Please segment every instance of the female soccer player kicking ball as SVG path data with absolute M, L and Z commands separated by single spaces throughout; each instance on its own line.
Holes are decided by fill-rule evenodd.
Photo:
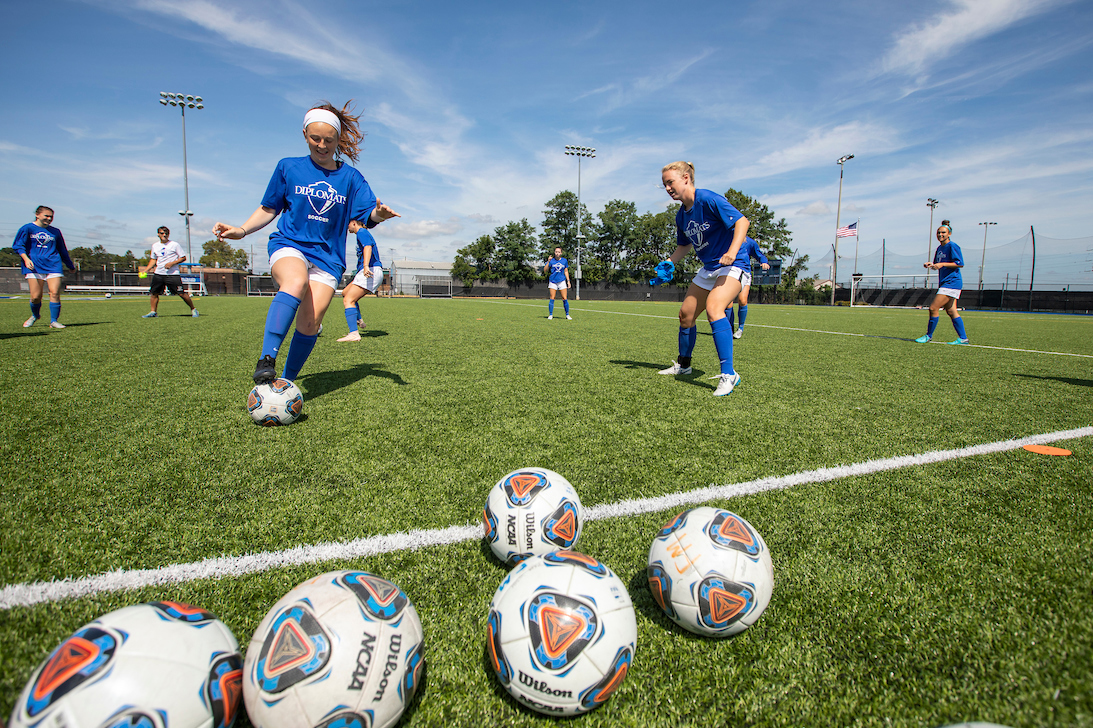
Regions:
M 47 206 L 39 206 L 35 212 L 35 222 L 26 224 L 18 230 L 12 247 L 22 259 L 22 271 L 29 285 L 31 316 L 23 324 L 23 328 L 30 328 L 40 317 L 41 305 L 44 289 L 49 289 L 50 328 L 65 329 L 59 321 L 61 306 L 60 297 L 63 281 L 62 263 L 71 270 L 75 270 L 61 232 L 51 225 L 55 212 Z
M 662 171 L 662 182 L 669 196 L 682 204 L 676 215 L 677 247 L 670 257 L 672 266 L 681 261 L 692 248 L 704 266 L 695 275 L 679 312 L 679 356 L 672 366 L 658 372 L 667 375 L 691 374 L 691 357 L 697 336 L 696 318 L 703 307 L 711 326 L 715 347 L 722 366 L 714 396 L 727 396 L 742 379 L 733 369 L 733 331 L 724 313 L 741 291 L 741 279 L 746 272 L 736 264 L 741 250 L 747 240 L 749 221 L 722 196 L 709 190 L 695 188 L 695 171 L 692 163 L 679 161 L 665 166 Z
M 759 261 L 762 269 L 767 271 L 770 267 L 768 260 L 759 248 L 757 242 L 749 237 L 741 247 L 740 251 L 733 265 L 742 269 L 743 273 L 741 277 L 741 290 L 737 299 L 739 312 L 739 328 L 735 328 L 733 335 L 734 340 L 741 338 L 747 314 L 748 298 L 752 277 L 751 272 L 751 259 L 754 258 Z M 731 303 L 726 312 L 729 320 L 730 327 L 734 327 L 734 311 Z
M 276 357 L 295 317 L 296 327 L 281 377 L 291 381 L 297 377 L 315 344 L 323 318 L 345 268 L 345 234 L 350 220 L 364 221 L 369 228 L 399 214 L 381 204 L 360 172 L 342 161 L 343 155 L 356 162 L 363 137 L 357 126 L 358 116 L 351 115 L 349 102 L 340 111 L 326 102 L 309 110 L 303 120 L 303 136 L 309 148 L 309 156 L 282 159 L 276 167 L 260 206 L 240 228 L 217 221 L 212 230 L 218 239 L 240 239 L 266 225 L 280 215 L 276 231 L 269 237 L 268 249 L 272 274 L 279 287 L 267 313 L 262 352 L 253 376 L 254 383 L 266 383 L 276 379 Z
M 571 320 L 567 295 L 567 291 L 571 284 L 567 258 L 562 258 L 562 250 L 559 246 L 554 249 L 553 257 L 549 259 L 543 270 L 543 275 L 549 275 L 548 284 L 549 292 L 548 319 L 553 319 L 554 302 L 556 293 L 560 292 L 563 300 L 563 305 L 567 320 Z
M 950 317 L 958 338 L 948 343 L 955 345 L 963 345 L 969 342 L 962 319 L 956 305 L 962 291 L 962 278 L 960 270 L 964 264 L 961 249 L 950 240 L 952 229 L 949 221 L 945 219 L 935 233 L 939 243 L 932 262 L 924 263 L 925 268 L 939 271 L 939 288 L 933 301 L 930 305 L 927 333 L 914 341 L 918 343 L 929 343 L 939 320 L 939 312 L 942 308 Z
M 358 302 L 367 293 L 375 293 L 383 278 L 383 270 L 379 255 L 378 246 L 371 233 L 353 219 L 349 224 L 349 232 L 357 237 L 357 272 L 351 283 L 343 289 L 343 297 L 345 316 L 350 331 L 347 335 L 336 340 L 340 342 L 361 341 L 359 329 L 363 322 Z

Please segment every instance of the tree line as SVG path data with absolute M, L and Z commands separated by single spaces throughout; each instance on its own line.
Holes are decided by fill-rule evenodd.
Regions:
M 91 247 L 77 247 L 68 249 L 70 256 L 75 264 L 82 270 L 100 270 L 124 272 L 134 272 L 147 265 L 150 259 L 151 249 L 145 250 L 139 259 L 130 249 L 122 255 L 109 253 L 102 244 Z M 204 252 L 198 262 L 201 266 L 211 267 L 215 266 L 250 271 L 247 252 L 242 249 L 232 248 L 227 242 L 213 239 L 205 242 L 202 247 Z M 0 267 L 19 267 L 22 262 L 20 257 L 11 246 L 0 248 Z
M 577 219 L 580 214 L 582 280 L 589 283 L 604 282 L 621 285 L 647 282 L 654 267 L 674 251 L 677 244 L 675 219 L 679 204 L 675 202 L 662 212 L 638 214 L 635 203 L 618 199 L 610 200 L 594 217 L 571 191 L 560 192 L 546 203 L 539 232 L 525 217 L 518 222 L 510 221 L 457 251 L 450 274 L 469 288 L 477 282 L 505 281 L 514 285 L 542 280 L 542 266 L 558 246 L 570 261 L 571 277 L 576 275 Z M 799 280 L 809 256 L 797 256 L 791 247 L 792 235 L 784 218 L 777 219 L 768 206 L 731 187 L 724 195 L 750 222 L 749 233 L 768 257 L 783 260 L 781 289 L 803 287 L 808 279 Z M 697 258 L 691 255 L 678 265 L 672 284 L 686 286 L 699 266 Z

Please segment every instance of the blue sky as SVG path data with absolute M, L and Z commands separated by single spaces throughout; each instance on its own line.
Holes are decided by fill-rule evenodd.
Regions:
M 669 201 L 658 181 L 661 166 L 679 158 L 695 163 L 698 185 L 722 192 L 731 186 L 757 197 L 788 220 L 799 253 L 830 260 L 838 187 L 837 157 L 851 153 L 843 186 L 842 223 L 861 218 L 863 256 L 885 243 L 890 254 L 925 255 L 930 234 L 927 196 L 942 200 L 934 219 L 952 218 L 955 240 L 974 251 L 983 243 L 979 221 L 994 221 L 987 247 L 1019 239 L 1034 224 L 1038 235 L 1061 239 L 1089 236 L 1093 212 L 1093 4 L 1063 0 L 966 0 L 920 3 L 778 0 L 683 5 L 646 2 L 487 3 L 203 0 L 48 1 L 5 4 L 0 46 L 4 70 L 0 114 L 0 233 L 11 238 L 39 204 L 50 204 L 71 246 L 101 244 L 114 253 L 148 248 L 160 223 L 184 243 L 180 113 L 158 105 L 159 91 L 200 94 L 207 108 L 186 113 L 194 251 L 217 220 L 240 224 L 258 204 L 277 159 L 307 154 L 298 128 L 304 112 L 316 100 L 356 100 L 367 136 L 358 166 L 382 200 L 404 215 L 375 231 L 384 258 L 451 261 L 456 249 L 512 219 L 541 223 L 544 203 L 563 189 L 576 190 L 577 162 L 563 153 L 567 143 L 597 147 L 597 158 L 582 163 L 582 199 L 594 214 L 610 199 L 634 200 L 640 212 L 661 210 Z M 266 230 L 245 240 L 263 268 Z M 840 256 L 853 255 L 851 237 L 840 242 Z

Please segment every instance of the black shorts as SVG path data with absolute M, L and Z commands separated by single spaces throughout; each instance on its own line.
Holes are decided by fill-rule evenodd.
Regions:
M 183 292 L 181 275 L 165 275 L 153 274 L 150 289 L 150 295 L 161 295 L 165 289 L 169 290 L 173 295 L 179 295 Z

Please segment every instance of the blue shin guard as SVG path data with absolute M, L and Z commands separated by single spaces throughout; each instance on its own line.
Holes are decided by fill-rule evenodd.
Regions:
M 742 328 L 745 324 L 747 313 L 748 306 L 745 304 L 739 306 L 739 326 Z
M 317 335 L 308 336 L 296 331 L 293 336 L 285 363 L 285 367 L 281 378 L 294 381 L 311 353 L 317 340 Z
M 61 309 L 61 302 L 49 302 L 49 308 L 50 312 L 51 322 L 56 322 L 58 321 Z
M 952 320 L 953 325 L 960 339 L 968 339 L 966 333 L 962 318 L 958 316 Z
M 932 338 L 933 335 L 939 320 L 939 317 L 931 317 L 928 322 L 927 337 Z
M 734 374 L 733 361 L 733 348 L 732 327 L 727 318 L 723 318 L 710 323 L 715 346 L 720 362 L 722 374 Z
M 262 356 L 270 356 L 276 359 L 280 347 L 291 325 L 301 300 L 280 290 L 274 297 L 268 310 L 263 341 Z
M 351 307 L 344 310 L 350 333 L 358 331 L 358 322 L 359 313 L 357 308 Z

